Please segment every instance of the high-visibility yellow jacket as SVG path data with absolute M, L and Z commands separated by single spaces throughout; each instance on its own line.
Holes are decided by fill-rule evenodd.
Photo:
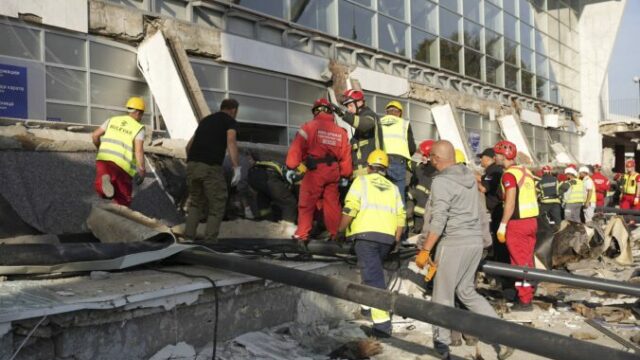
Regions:
M 105 134 L 100 138 L 100 145 L 97 156 L 97 160 L 110 161 L 117 165 L 132 177 L 136 174 L 137 166 L 134 151 L 134 139 L 144 126 L 128 115 L 113 117 L 109 120 Z
M 397 187 L 390 181 L 377 172 L 357 177 L 351 186 L 346 196 L 343 213 L 354 218 L 347 230 L 347 238 L 351 239 L 366 240 L 388 244 L 393 244 L 397 228 L 405 225 L 405 212 L 403 202 Z
M 408 136 L 409 122 L 403 118 L 392 115 L 386 115 L 380 119 L 382 130 L 385 151 L 390 155 L 398 155 L 410 160 L 412 155 L 409 152 Z
M 274 170 L 276 172 L 281 176 L 284 177 L 283 169 L 282 165 L 276 162 L 272 161 L 256 161 L 254 166 L 258 166 Z
M 624 174 L 623 179 L 623 184 L 622 191 L 623 189 L 623 194 L 636 196 L 637 186 L 636 177 L 637 179 L 638 174 L 634 172 L 631 174 Z
M 511 219 L 522 219 L 536 217 L 538 216 L 539 212 L 534 179 L 530 171 L 526 168 L 522 166 L 512 166 L 505 170 L 504 174 L 512 174 L 516 180 L 516 204 L 514 213 Z M 505 192 L 504 186 L 502 187 L 503 194 Z
M 570 186 L 568 190 L 564 193 L 563 197 L 566 204 L 583 204 L 585 200 L 586 195 L 583 181 L 579 179 L 575 179 L 571 180 L 568 180 Z

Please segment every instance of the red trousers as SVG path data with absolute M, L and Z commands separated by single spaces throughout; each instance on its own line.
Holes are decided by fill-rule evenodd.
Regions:
M 528 218 L 526 219 L 513 219 L 508 222 L 506 233 L 506 245 L 510 255 L 511 264 L 517 266 L 534 268 L 534 250 L 536 242 L 537 224 L 537 218 Z M 524 279 L 519 279 L 515 284 L 519 299 L 521 303 L 526 304 L 531 303 L 535 291 L 532 285 Z
M 106 198 L 102 191 L 102 175 L 110 175 L 111 183 L 114 189 L 114 195 L 113 200 L 115 203 L 129 207 L 132 200 L 132 177 L 113 162 L 108 161 L 96 160 L 96 176 L 94 184 L 96 192 L 102 197 Z
M 596 205 L 597 207 L 601 207 L 604 206 L 604 202 L 606 195 L 606 193 L 598 192 L 596 192 Z
M 325 164 L 319 164 L 317 169 L 308 171 L 304 176 L 300 188 L 298 206 L 298 226 L 295 234 L 298 238 L 306 240 L 312 228 L 314 216 L 317 206 L 320 201 L 325 225 L 332 237 L 336 235 L 341 217 L 341 208 L 339 197 L 338 183 L 340 178 L 338 164 L 334 163 L 329 166 Z
M 640 202 L 638 205 L 634 205 L 634 201 L 635 197 L 634 195 L 627 194 L 623 194 L 620 199 L 620 208 L 623 209 L 629 209 L 640 210 Z

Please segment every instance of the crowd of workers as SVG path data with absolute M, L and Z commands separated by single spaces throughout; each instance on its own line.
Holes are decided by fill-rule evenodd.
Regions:
M 223 100 L 219 111 L 202 119 L 187 147 L 187 185 L 190 197 L 185 232 L 185 238 L 195 239 L 197 224 L 206 217 L 205 241 L 215 242 L 225 211 L 229 189 L 239 184 L 243 177 L 257 196 L 258 212 L 245 203 L 245 216 L 263 218 L 275 207 L 281 220 L 296 227 L 292 237 L 303 249 L 309 243 L 315 222 L 325 226 L 328 240 L 353 241 L 363 284 L 386 289 L 383 261 L 410 234 L 421 234 L 415 264 L 421 268 L 429 267 L 429 279 L 433 276 L 433 301 L 453 307 L 455 297 L 471 311 L 495 317 L 495 311 L 475 289 L 475 273 L 486 249 L 493 259 L 519 266 L 534 267 L 534 252 L 538 222 L 543 219 L 556 226 L 563 220 L 592 224 L 596 206 L 614 205 L 616 188 L 621 208 L 640 209 L 640 178 L 633 160 L 626 161 L 626 173 L 615 177 L 613 182 L 600 172 L 600 166 L 568 166 L 555 175 L 552 166 L 545 166 L 536 174 L 516 161 L 519 152 L 513 143 L 503 140 L 478 155 L 481 170 L 472 171 L 462 151 L 447 141 L 424 140 L 416 147 L 409 121 L 403 118 L 403 107 L 399 101 L 389 101 L 381 118 L 367 105 L 362 91 L 346 90 L 339 105 L 320 98 L 312 106 L 313 119 L 302 125 L 290 146 L 285 163 L 260 159 L 259 154 L 249 153 L 248 165 L 242 166 L 236 141 L 238 102 L 232 99 Z M 131 98 L 126 104 L 130 114 L 111 118 L 93 133 L 93 141 L 98 149 L 95 186 L 99 195 L 126 206 L 130 205 L 132 184 L 145 177 L 144 144 L 144 126 L 140 124 L 145 107 L 141 98 Z M 535 286 L 523 279 L 514 283 L 517 299 L 512 310 L 531 311 Z M 392 330 L 390 313 L 382 309 L 363 309 L 373 322 L 373 332 L 379 336 L 389 336 Z M 434 327 L 434 346 L 444 359 L 448 357 L 452 337 L 447 329 Z M 227 152 L 232 180 L 225 179 L 223 164 Z M 346 129 L 336 124 L 336 115 L 352 128 L 350 139 Z M 498 350 L 500 359 L 508 357 L 513 351 L 502 346 Z M 421 160 L 411 160 L 417 150 Z

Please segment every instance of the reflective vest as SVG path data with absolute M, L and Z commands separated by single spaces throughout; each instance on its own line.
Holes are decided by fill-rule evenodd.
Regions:
M 505 170 L 505 174 L 512 174 L 516 180 L 517 187 L 515 210 L 512 219 L 521 219 L 537 217 L 539 215 L 539 211 L 534 180 L 533 176 L 529 170 L 522 166 L 512 166 Z M 506 193 L 504 188 L 501 184 L 503 193 Z
M 403 202 L 397 187 L 389 180 L 377 173 L 373 173 L 357 177 L 351 186 L 346 196 L 343 213 L 354 218 L 347 230 L 346 236 L 350 239 L 366 240 L 388 244 L 393 244 L 397 228 L 405 225 L 405 212 Z
M 272 161 L 256 161 L 255 166 L 265 167 L 266 168 L 271 169 L 275 171 L 282 177 L 284 177 L 283 172 L 282 165 Z
M 382 130 L 385 151 L 390 155 L 398 155 L 410 160 L 411 158 L 409 151 L 408 137 L 409 121 L 403 119 L 403 118 L 392 115 L 386 115 L 380 119 Z
M 592 178 L 588 176 L 585 176 L 583 180 L 582 179 L 583 183 L 584 186 L 584 182 L 588 180 L 591 180 L 592 186 L 592 192 L 589 201 L 589 203 L 594 204 L 596 203 L 596 193 L 595 184 Z M 587 195 L 587 191 L 585 188 L 585 196 Z
M 570 204 L 583 204 L 585 200 L 586 195 L 584 187 L 583 181 L 579 179 L 572 180 L 568 180 L 570 186 L 568 190 L 564 194 L 564 199 L 565 203 Z M 571 181 L 576 182 L 571 184 Z
M 368 167 L 367 160 L 368 156 L 373 150 L 380 149 L 384 150 L 383 136 L 378 115 L 367 106 L 363 106 L 355 116 L 352 126 L 355 130 L 351 139 L 352 151 L 353 173 L 353 178 L 363 175 L 367 175 Z M 368 117 L 374 120 L 374 125 L 372 129 L 365 131 L 360 129 L 360 117 Z
M 538 188 L 540 192 L 540 199 L 541 203 L 547 204 L 560 203 L 560 199 L 558 193 L 558 183 L 556 178 L 550 175 L 544 175 L 538 183 Z
M 623 194 L 636 196 L 637 187 L 636 178 L 639 175 L 635 172 L 631 174 L 624 174 L 623 181 Z
M 106 132 L 100 139 L 100 146 L 98 151 L 97 160 L 110 161 L 116 164 L 123 170 L 133 177 L 136 173 L 137 166 L 134 153 L 134 140 L 137 134 L 142 130 L 144 126 L 128 115 L 112 117 L 108 122 Z

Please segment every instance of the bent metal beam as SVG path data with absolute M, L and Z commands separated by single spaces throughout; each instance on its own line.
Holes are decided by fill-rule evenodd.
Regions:
M 488 343 L 501 344 L 550 358 L 582 360 L 588 358 L 601 358 L 609 360 L 626 359 L 637 359 L 636 355 L 556 334 L 511 323 L 498 319 L 480 315 L 396 293 L 296 269 L 292 269 L 256 260 L 245 259 L 239 256 L 227 255 L 199 250 L 187 250 L 173 257 L 174 260 L 190 264 L 209 266 L 262 278 L 377 308 L 392 310 L 398 316 L 407 317 L 460 331 L 477 337 Z

